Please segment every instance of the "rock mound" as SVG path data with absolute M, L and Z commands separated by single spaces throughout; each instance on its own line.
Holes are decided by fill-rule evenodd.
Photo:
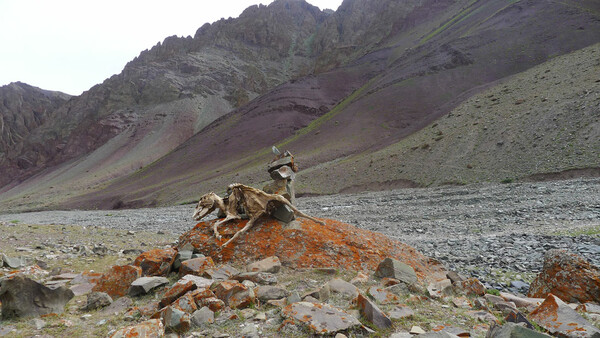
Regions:
M 266 218 L 260 220 L 242 237 L 225 247 L 220 246 L 247 224 L 247 220 L 233 221 L 221 226 L 219 230 L 223 237 L 220 241 L 213 236 L 212 227 L 217 220 L 199 223 L 191 230 L 183 234 L 179 240 L 179 248 L 191 244 L 195 251 L 213 258 L 216 263 L 234 262 L 245 263 L 273 256 L 278 256 L 283 265 L 294 268 L 319 268 L 323 267 L 353 269 L 359 271 L 373 271 L 384 258 L 393 258 L 412 266 L 419 280 L 437 280 L 445 278 L 445 270 L 439 262 L 423 255 L 413 248 L 405 244 L 387 237 L 382 234 L 360 229 L 348 224 L 324 218 L 324 225 L 302 218 L 288 224 Z

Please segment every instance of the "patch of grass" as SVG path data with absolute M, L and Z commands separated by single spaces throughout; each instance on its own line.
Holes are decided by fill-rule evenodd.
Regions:
M 514 181 L 514 179 L 512 178 L 506 178 L 502 180 L 501 179 L 501 183 L 506 184 L 513 183 Z
M 585 236 L 589 236 L 600 237 L 600 224 L 596 225 L 592 225 L 582 228 L 570 230 L 565 230 L 552 233 L 552 235 L 559 236 L 566 236 L 575 237 L 585 235 Z
M 500 296 L 500 292 L 498 290 L 494 289 L 486 289 L 486 293 L 489 294 L 497 296 Z
M 18 220 L 11 220 L 10 223 L 15 224 L 17 224 L 21 222 Z

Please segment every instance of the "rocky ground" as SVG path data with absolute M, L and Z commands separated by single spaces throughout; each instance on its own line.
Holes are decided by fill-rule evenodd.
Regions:
M 566 248 L 588 259 L 592 264 L 600 265 L 600 179 L 577 179 L 547 182 L 498 184 L 439 187 L 299 198 L 298 206 L 309 214 L 338 220 L 367 229 L 380 232 L 411 245 L 425 254 L 443 262 L 449 269 L 477 277 L 490 287 L 517 293 L 526 293 L 528 285 L 542 266 L 543 252 L 553 248 Z M 130 249 L 147 250 L 150 245 L 157 243 L 167 244 L 196 223 L 191 219 L 193 204 L 166 208 L 100 211 L 55 211 L 0 215 L 0 221 L 15 227 L 19 224 L 77 225 L 86 227 L 85 234 L 64 236 L 64 228 L 50 227 L 44 230 L 44 237 L 50 238 L 58 236 L 64 244 L 63 250 L 69 250 L 82 245 L 90 248 L 105 245 L 117 252 L 119 246 L 125 245 Z M 4 231 L 0 236 L 0 247 L 16 242 L 16 237 Z M 123 230 L 115 238 L 109 235 L 109 229 Z M 152 243 L 144 243 L 143 238 L 152 239 L 145 234 L 153 234 Z M 144 232 L 127 235 L 125 231 Z M 21 246 L 27 246 L 27 240 L 17 239 L 23 242 Z
M 553 248 L 567 248 L 600 266 L 600 179 L 578 179 L 566 181 L 412 189 L 344 195 L 299 198 L 298 206 L 309 214 L 342 221 L 385 234 L 414 246 L 427 255 L 436 258 L 450 269 L 479 278 L 491 293 L 499 294 L 494 289 L 522 296 L 541 268 L 544 253 Z M 77 285 L 74 279 L 108 271 L 111 266 L 129 264 L 143 252 L 154 249 L 168 250 L 182 233 L 190 230 L 195 222 L 191 220 L 193 204 L 167 208 L 108 211 L 59 211 L 0 215 L 0 252 L 5 264 L 18 264 L 22 260 L 24 274 L 47 285 L 66 282 L 74 291 L 86 285 Z M 364 316 L 349 299 L 339 300 L 336 296 L 319 302 L 350 311 L 364 326 L 343 331 L 351 336 L 391 335 L 405 337 L 421 332 L 443 330 L 482 338 L 495 322 L 506 323 L 505 315 L 514 307 L 503 309 L 504 300 L 489 294 L 484 298 L 463 297 L 461 292 L 440 298 L 437 284 L 401 292 L 396 295 L 384 294 L 380 300 L 376 294 L 383 283 L 372 276 L 341 269 L 300 269 L 283 266 L 277 276 L 277 289 L 305 293 L 331 284 L 360 279 L 365 281 L 355 283 L 360 293 L 370 295 L 393 320 L 394 326 L 383 329 Z M 157 310 L 156 303 L 168 294 L 173 285 L 146 295 L 116 298 L 113 304 L 101 310 L 84 309 L 91 297 L 82 291 L 66 304 L 64 313 L 35 319 L 10 319 L 1 321 L 0 336 L 15 337 L 31 336 L 46 337 L 64 336 L 107 336 L 135 323 L 144 326 L 160 322 L 145 321 Z M 248 308 L 210 312 L 199 310 L 193 313 L 192 327 L 185 337 L 234 337 L 243 333 L 252 336 L 307 336 L 307 327 L 286 324 L 285 318 L 293 315 L 279 309 L 277 303 L 263 304 L 259 302 Z M 172 332 L 176 327 L 171 312 L 162 314 L 165 326 Z M 579 311 L 597 327 L 600 315 Z M 532 319 L 537 320 L 531 311 L 536 305 L 532 303 L 520 309 Z M 215 324 L 193 324 L 206 314 Z M 0 279 L 9 275 L 13 269 L 0 267 Z M 166 281 L 170 284 L 179 279 L 172 273 Z M 245 270 L 245 266 L 233 264 L 233 269 Z M 294 308 L 305 306 L 311 303 L 298 303 Z M 502 294 L 505 300 L 513 296 Z M 396 300 L 388 304 L 389 296 Z M 440 284 L 440 291 L 448 286 Z

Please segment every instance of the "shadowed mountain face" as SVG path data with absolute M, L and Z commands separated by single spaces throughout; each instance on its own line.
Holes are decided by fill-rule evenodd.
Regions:
M 19 82 L 0 87 L 0 166 L 2 170 L 0 177 L 0 187 L 11 182 L 10 178 L 19 172 L 29 170 L 37 166 L 38 153 L 44 150 L 37 148 L 28 149 L 23 147 L 24 141 L 28 139 L 32 132 L 49 120 L 53 119 L 55 110 L 69 100 L 70 96 L 59 92 L 47 91 Z
M 51 164 L 56 165 L 4 194 L 4 204 L 28 208 L 32 194 L 43 193 L 50 207 L 104 208 L 169 204 L 193 200 L 197 195 L 210 190 L 221 191 L 233 180 L 256 185 L 267 178 L 264 168 L 272 144 L 292 151 L 311 177 L 300 177 L 298 191 L 306 193 L 336 193 L 359 183 L 364 186 L 389 179 L 427 184 L 444 180 L 423 181 L 414 177 L 366 171 L 358 178 L 349 179 L 357 169 L 347 158 L 385 149 L 449 113 L 464 100 L 508 78 L 557 56 L 600 42 L 600 5 L 593 1 L 433 1 L 382 1 L 346 0 L 336 12 L 328 15 L 301 1 L 276 1 L 270 6 L 250 7 L 237 19 L 223 20 L 200 28 L 194 38 L 169 38 L 129 63 L 122 72 L 59 108 L 55 118 L 26 142 L 43 141 L 49 131 L 61 130 L 61 150 L 35 168 L 39 171 Z M 395 158 L 389 171 L 398 171 L 402 160 Z M 70 196 L 59 190 L 67 186 Z

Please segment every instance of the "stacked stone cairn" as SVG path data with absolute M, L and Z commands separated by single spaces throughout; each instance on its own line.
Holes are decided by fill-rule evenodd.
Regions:
M 272 194 L 278 194 L 283 196 L 295 206 L 295 193 L 294 184 L 296 172 L 298 172 L 298 168 L 294 161 L 294 157 L 289 151 L 285 151 L 283 154 L 275 147 L 273 147 L 273 153 L 277 156 L 268 164 L 268 172 L 273 180 L 273 181 L 263 187 L 263 191 Z M 289 223 L 295 219 L 294 211 L 286 205 L 279 205 L 275 206 L 275 210 L 271 215 L 275 218 L 283 222 Z

